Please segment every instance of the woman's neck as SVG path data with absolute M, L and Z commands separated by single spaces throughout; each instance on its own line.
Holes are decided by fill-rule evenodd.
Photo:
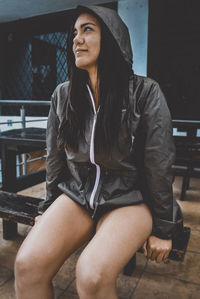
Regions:
M 99 102 L 99 81 L 97 71 L 97 69 L 94 70 L 89 72 L 89 82 L 92 92 L 94 98 L 96 110 L 98 108 Z

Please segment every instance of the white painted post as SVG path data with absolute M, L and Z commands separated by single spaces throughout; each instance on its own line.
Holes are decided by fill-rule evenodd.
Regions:
M 118 0 L 118 12 L 121 17 L 128 27 L 130 34 L 133 53 L 133 69 L 136 74 L 144 76 L 147 76 L 147 62 L 148 40 L 148 0 Z

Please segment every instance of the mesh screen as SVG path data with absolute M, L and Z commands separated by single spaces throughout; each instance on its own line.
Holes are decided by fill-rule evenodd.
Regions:
M 8 44 L 6 51 L 6 66 L 3 77 L 4 81 L 2 95 L 2 99 L 23 100 L 49 100 L 52 93 L 55 88 L 59 83 L 64 82 L 67 78 L 66 49 L 66 33 L 62 32 L 54 32 L 56 33 L 51 33 L 33 36 L 28 39 L 26 38 L 21 38 Z M 31 106 L 26 108 L 26 115 L 47 115 L 49 108 L 44 106 Z M 19 107 L 8 106 L 4 106 L 1 113 L 8 115 L 18 115 Z

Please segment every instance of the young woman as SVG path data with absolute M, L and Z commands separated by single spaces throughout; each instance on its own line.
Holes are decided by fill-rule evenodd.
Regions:
M 77 263 L 76 274 L 77 291 L 80 299 L 117 298 L 115 286 L 116 277 L 136 251 L 142 246 L 147 257 L 158 262 L 165 261 L 172 247 L 172 238 L 176 230 L 177 222 L 181 223 L 180 210 L 172 195 L 172 185 L 171 166 L 174 160 L 174 148 L 170 115 L 163 95 L 157 83 L 153 80 L 135 75 L 132 70 L 132 53 L 128 29 L 115 11 L 107 8 L 92 6 L 79 6 L 73 28 L 68 39 L 68 59 L 69 81 L 57 86 L 52 98 L 47 131 L 47 198 L 39 209 L 42 216 L 38 216 L 35 225 L 23 243 L 17 255 L 15 266 L 17 299 L 53 298 L 52 279 L 66 259 L 80 246 L 87 243 Z

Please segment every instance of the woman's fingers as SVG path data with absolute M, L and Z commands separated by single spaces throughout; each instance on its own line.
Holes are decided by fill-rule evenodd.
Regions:
M 145 241 L 142 247 L 143 252 L 145 256 L 146 258 L 147 256 L 147 241 Z
M 160 249 L 154 248 L 150 251 L 152 251 L 150 258 L 152 261 L 156 260 L 158 256 L 162 251 Z
M 156 259 L 155 259 L 157 263 L 161 263 L 162 261 L 165 262 L 166 262 L 167 259 L 170 251 L 168 250 L 163 250 L 162 252 L 157 255 Z
M 149 245 L 149 241 L 148 243 L 147 248 L 147 257 L 148 259 L 152 259 L 153 248 Z
M 164 257 L 164 253 L 161 253 L 157 255 L 159 256 L 156 257 L 156 262 L 159 263 L 160 263 L 165 260 L 163 259 Z
M 166 262 L 168 257 L 171 250 L 172 249 L 168 250 L 167 250 L 163 257 L 163 261 Z

